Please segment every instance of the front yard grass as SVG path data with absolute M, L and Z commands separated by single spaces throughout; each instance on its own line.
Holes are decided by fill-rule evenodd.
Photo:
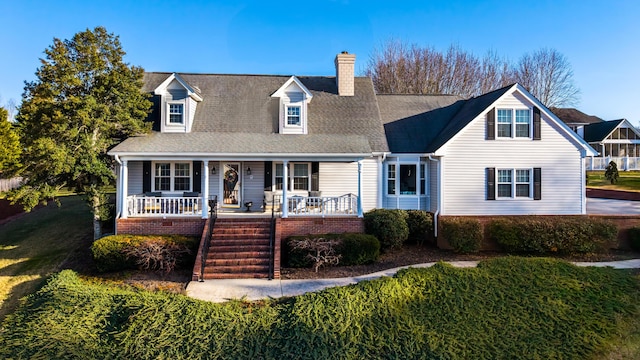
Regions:
M 619 177 L 616 184 L 611 184 L 610 181 L 605 178 L 604 171 L 587 171 L 587 188 L 595 188 L 615 190 L 633 191 L 640 192 L 640 171 L 619 171 Z
M 579 268 L 559 260 L 534 258 L 503 257 L 484 261 L 476 268 L 458 269 L 442 263 L 430 268 L 404 270 L 391 279 L 387 277 L 350 286 L 333 288 L 293 298 L 258 302 L 234 302 L 215 304 L 191 299 L 181 295 L 126 289 L 83 280 L 73 272 L 66 270 L 55 276 L 14 313 L 8 316 L 0 336 L 0 358 L 99 358 L 232 359 L 253 358 L 276 359 L 370 359 L 391 358 L 414 359 L 457 359 L 638 358 L 638 319 L 639 281 L 634 273 L 608 268 Z
M 20 298 L 35 291 L 42 283 L 45 277 L 52 273 L 60 270 L 60 266 L 68 257 L 73 256 L 80 247 L 92 238 L 91 214 L 84 200 L 79 196 L 61 196 L 61 208 L 52 203 L 45 207 L 39 208 L 30 213 L 26 213 L 17 219 L 0 226 L 0 321 L 15 308 Z

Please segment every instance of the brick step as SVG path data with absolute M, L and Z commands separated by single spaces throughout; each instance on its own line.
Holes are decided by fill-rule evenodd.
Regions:
M 251 227 L 253 228 L 215 228 L 213 234 L 215 235 L 232 234 L 230 235 L 239 234 L 245 234 L 249 235 L 256 234 L 263 234 L 270 235 L 270 228 L 257 228 Z
M 217 246 L 213 246 L 209 248 L 209 254 L 216 253 L 223 253 L 246 252 L 269 252 L 270 248 L 268 244 L 264 245 L 257 244 L 253 244 L 249 245 L 231 245 Z
M 234 227 L 270 227 L 271 225 L 270 221 L 234 221 L 230 222 L 228 221 L 224 221 L 217 219 L 219 220 L 216 220 L 215 226 Z
M 212 240 L 256 240 L 258 241 L 266 239 L 268 240 L 270 236 L 267 234 L 215 234 L 212 236 Z
M 222 279 L 240 279 L 244 278 L 245 279 L 256 278 L 265 279 L 269 277 L 267 273 L 245 273 L 241 274 L 227 273 L 205 273 L 203 277 L 205 280 Z
M 270 251 L 255 251 L 233 252 L 212 252 L 210 251 L 207 255 L 207 259 L 236 259 L 259 258 L 270 258 Z
M 245 238 L 241 239 L 213 239 L 210 243 L 210 248 L 213 248 L 221 246 L 249 246 L 253 245 L 264 246 L 269 246 L 269 239 L 248 239 Z
M 254 265 L 263 265 L 269 266 L 270 261 L 268 257 L 264 258 L 246 258 L 242 259 L 238 258 L 234 259 L 206 259 L 206 266 L 212 266 L 212 271 L 216 272 L 219 268 L 224 267 L 238 266 L 243 267 Z
M 235 274 L 235 275 L 247 273 L 263 273 L 267 274 L 269 270 L 269 264 L 265 265 L 259 265 L 225 266 L 205 267 L 205 274 Z

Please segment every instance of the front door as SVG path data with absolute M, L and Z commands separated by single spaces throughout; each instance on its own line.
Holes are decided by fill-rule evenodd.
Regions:
M 241 201 L 240 197 L 241 195 L 241 167 L 240 163 L 223 163 L 223 175 L 222 180 L 223 196 L 222 207 L 240 207 Z

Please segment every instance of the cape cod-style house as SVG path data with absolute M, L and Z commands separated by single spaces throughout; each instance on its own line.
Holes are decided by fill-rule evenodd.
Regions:
M 445 95 L 377 95 L 369 77 L 354 77 L 355 54 L 342 53 L 335 57 L 336 76 L 294 76 L 208 74 L 146 73 L 144 90 L 152 94 L 154 105 L 150 118 L 155 127 L 150 134 L 127 139 L 109 152 L 118 163 L 116 232 L 122 233 L 199 233 L 213 205 L 219 213 L 273 214 L 278 219 L 275 232 L 280 238 L 296 233 L 362 231 L 362 213 L 375 208 L 422 209 L 441 215 L 525 215 L 586 214 L 584 158 L 598 154 L 594 149 L 518 83 L 471 99 Z

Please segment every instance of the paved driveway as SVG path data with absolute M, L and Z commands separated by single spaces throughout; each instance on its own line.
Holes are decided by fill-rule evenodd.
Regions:
M 587 214 L 605 214 L 628 215 L 640 215 L 640 201 L 617 200 L 597 198 L 587 198 Z

